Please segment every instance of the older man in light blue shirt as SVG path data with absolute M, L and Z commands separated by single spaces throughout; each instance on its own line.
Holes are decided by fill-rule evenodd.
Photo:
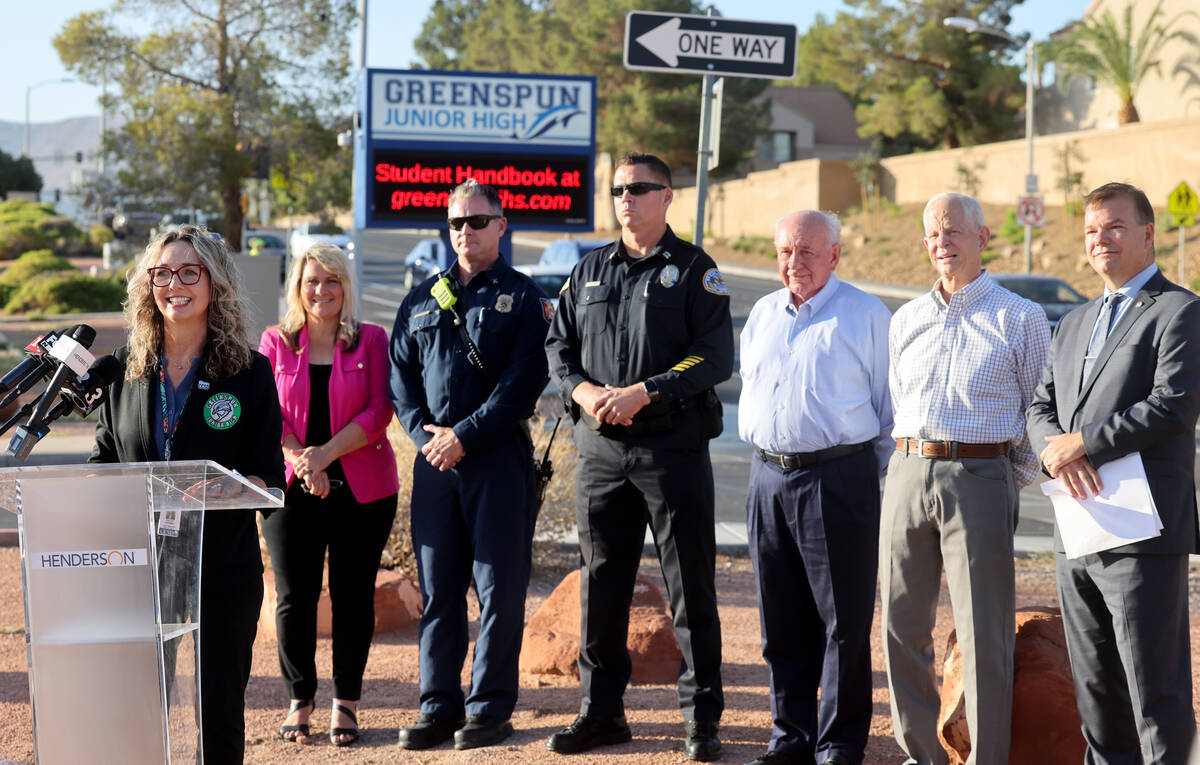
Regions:
M 805 210 L 783 217 L 776 226 L 775 243 L 783 288 L 757 301 L 741 334 L 739 437 L 755 446 L 747 500 L 747 527 L 758 589 L 764 656 L 771 673 L 771 708 L 774 724 L 768 752 L 752 762 L 773 765 L 804 764 L 861 765 L 873 706 L 869 638 L 874 609 L 880 502 L 879 477 L 892 451 L 892 413 L 888 385 L 888 334 L 890 314 L 880 300 L 838 279 L 833 273 L 840 256 L 840 224 L 835 216 Z

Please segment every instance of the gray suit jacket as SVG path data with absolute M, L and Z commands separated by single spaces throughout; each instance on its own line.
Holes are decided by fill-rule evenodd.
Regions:
M 1100 308 L 1100 299 L 1093 300 L 1062 318 L 1053 339 L 1042 378 L 1027 413 L 1028 432 L 1035 454 L 1045 449 L 1045 437 L 1080 430 L 1088 457 L 1095 468 L 1132 452 L 1141 452 L 1151 491 L 1164 526 L 1161 536 L 1112 550 L 1123 553 L 1200 553 L 1194 484 L 1195 428 L 1200 409 L 1200 297 L 1168 281 L 1159 271 L 1140 290 L 1108 338 L 1087 379 L 1080 387 L 1084 354 Z M 1055 550 L 1064 551 L 1056 526 Z

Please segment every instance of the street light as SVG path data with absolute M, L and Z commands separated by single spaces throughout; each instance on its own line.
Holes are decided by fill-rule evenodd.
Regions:
M 22 155 L 26 157 L 30 157 L 30 94 L 32 90 L 50 84 L 75 82 L 74 78 L 67 77 L 47 80 L 26 87 L 25 102 L 25 115 L 24 130 L 23 151 Z
M 1027 171 L 1025 192 L 1034 195 L 1038 190 L 1038 180 L 1034 172 L 1033 156 L 1034 146 L 1034 110 L 1035 104 L 1033 79 L 1036 68 L 1036 55 L 1032 37 L 1024 43 L 1026 55 L 1026 116 Z M 985 26 L 973 19 L 962 17 L 948 17 L 943 20 L 943 25 L 947 28 L 963 30 L 969 34 L 982 33 L 1001 38 L 1017 45 L 1022 45 L 1020 40 L 997 28 Z M 1025 272 L 1032 272 L 1032 226 L 1025 225 Z

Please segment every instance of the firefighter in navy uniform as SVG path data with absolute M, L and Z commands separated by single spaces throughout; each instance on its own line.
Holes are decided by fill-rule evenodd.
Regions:
M 574 436 L 579 455 L 577 482 L 579 540 L 583 559 L 580 670 L 582 693 L 581 714 L 572 724 L 549 739 L 547 749 L 566 754 L 631 740 L 621 701 L 632 670 L 626 647 L 629 610 L 647 522 L 655 538 L 683 660 L 678 683 L 679 702 L 686 722 L 685 755 L 692 760 L 718 759 L 721 749 L 717 727 L 723 708 L 720 629 L 715 590 L 714 486 L 707 441 L 720 433 L 721 408 L 713 387 L 731 376 L 734 354 L 728 291 L 710 256 L 676 237 L 666 223 L 666 212 L 672 198 L 670 170 L 657 156 L 629 153 L 619 160 L 614 176 L 614 204 L 622 229 L 621 240 L 592 251 L 578 263 L 565 286 L 546 343 L 550 372 L 576 422 Z
M 400 747 L 424 750 L 453 738 L 457 750 L 497 744 L 513 733 L 510 719 L 518 694 L 518 664 L 537 510 L 533 456 L 526 422 L 548 380 L 543 343 L 553 308 L 538 286 L 500 259 L 499 241 L 507 226 L 496 189 L 470 180 L 455 189 L 449 199 L 449 226 L 457 260 L 448 270 L 414 288 L 400 304 L 392 336 L 390 393 L 400 422 L 419 449 L 413 465 L 411 523 L 424 609 L 419 626 L 420 718 L 399 733 Z M 459 681 L 469 642 L 466 594 L 473 581 L 480 602 L 481 626 L 475 645 L 469 692 L 464 696 Z

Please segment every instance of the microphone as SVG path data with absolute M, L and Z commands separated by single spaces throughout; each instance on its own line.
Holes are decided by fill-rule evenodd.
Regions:
M 12 392 L 0 402 L 0 408 L 4 408 L 46 375 L 50 373 L 51 365 L 49 358 L 45 355 L 62 333 L 54 330 L 33 339 L 24 349 L 27 357 L 0 379 L 0 393 Z
M 122 366 L 115 356 L 108 354 L 97 359 L 83 376 L 73 383 L 69 383 L 60 391 L 63 398 L 72 404 L 82 417 L 86 417 L 96 410 L 107 398 L 107 388 L 115 381 L 122 371 Z M 48 416 L 47 422 L 53 421 L 56 417 Z
M 95 338 L 95 329 L 85 324 L 74 326 L 69 335 L 60 336 L 50 349 L 49 356 L 58 363 L 53 375 L 26 424 L 27 429 L 36 431 L 52 406 L 59 390 L 68 379 L 72 380 L 85 374 L 95 359 L 87 350 Z
M 8 446 L 8 453 L 21 461 L 26 460 L 31 450 L 50 430 L 50 423 L 76 409 L 85 417 L 99 407 L 107 398 L 107 388 L 115 381 L 122 368 L 120 363 L 113 355 L 106 355 L 97 360 L 79 380 L 67 384 L 61 391 L 61 396 L 35 427 L 28 425 L 18 426 Z M 43 397 L 52 393 L 48 391 Z

